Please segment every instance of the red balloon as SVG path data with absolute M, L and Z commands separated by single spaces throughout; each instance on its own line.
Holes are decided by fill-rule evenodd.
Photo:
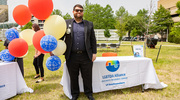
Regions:
M 53 4 L 52 0 L 29 0 L 28 3 L 29 8 L 31 13 L 38 19 L 40 20 L 44 20 L 48 18 L 51 14 L 53 10 Z
M 24 25 L 28 23 L 31 19 L 31 15 L 30 11 L 28 7 L 24 5 L 19 5 L 15 7 L 13 11 L 13 17 L 17 24 L 22 25 Z
M 45 36 L 45 34 L 43 30 L 40 30 L 36 32 L 33 36 L 33 44 L 36 49 L 42 53 L 48 53 L 48 52 L 43 50 L 40 45 L 40 41 L 43 36 Z
M 28 50 L 28 45 L 26 41 L 22 39 L 18 38 L 14 39 L 9 43 L 8 49 L 11 55 L 15 56 L 16 57 L 20 57 L 26 54 Z

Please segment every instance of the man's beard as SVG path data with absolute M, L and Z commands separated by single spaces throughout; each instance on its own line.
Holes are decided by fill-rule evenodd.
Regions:
M 78 20 L 80 20 L 84 17 L 83 16 L 79 16 L 79 17 L 76 15 L 73 16 Z

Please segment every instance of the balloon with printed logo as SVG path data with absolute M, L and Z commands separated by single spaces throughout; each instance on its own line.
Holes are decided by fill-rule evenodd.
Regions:
M 15 57 L 10 54 L 8 49 L 4 49 L 6 50 L 2 50 L 0 53 L 0 58 L 4 61 L 10 61 L 14 60 Z
M 10 41 L 12 41 L 14 39 L 19 38 L 19 33 L 16 29 L 12 28 L 10 29 L 8 29 L 5 33 L 5 37 Z
M 13 17 L 17 24 L 22 25 L 24 25 L 28 23 L 31 19 L 31 14 L 29 8 L 25 5 L 19 5 L 15 7 L 13 11 Z
M 20 38 L 12 40 L 9 44 L 8 49 L 11 55 L 15 56 L 16 57 L 20 57 L 26 54 L 28 50 L 28 45 L 26 41 Z
M 61 66 L 61 61 L 59 57 L 57 56 L 51 56 L 46 60 L 46 64 L 47 68 L 51 71 L 55 71 L 58 70 Z
M 66 48 L 66 43 L 64 41 L 60 40 L 57 41 L 57 46 L 55 50 L 52 51 L 53 54 L 57 56 L 59 56 L 63 54 L 66 50 L 67 46 Z
M 40 40 L 41 40 L 44 35 L 45 37 L 45 34 L 43 30 L 40 30 L 36 32 L 33 37 L 33 44 L 36 49 L 42 53 L 48 53 L 48 52 L 43 50 L 40 45 Z
M 40 42 L 40 45 L 42 49 L 49 52 L 54 50 L 57 46 L 57 41 L 55 37 L 51 35 L 47 35 L 43 37 L 42 38 Z
M 31 13 L 38 19 L 40 20 L 44 20 L 48 18 L 51 14 L 53 10 L 53 1 L 51 0 L 29 0 L 28 3 L 29 8 Z
M 66 28 L 67 27 L 66 24 L 65 20 L 60 16 L 58 15 L 53 15 L 49 17 L 45 20 L 43 28 L 46 35 L 53 35 L 57 40 L 63 36 L 65 34 Z
M 24 30 L 21 32 L 20 32 L 19 36 L 20 34 L 20 38 L 24 39 L 28 44 L 29 46 L 32 45 L 32 40 L 33 36 L 35 33 L 36 32 L 31 29 L 26 29 Z

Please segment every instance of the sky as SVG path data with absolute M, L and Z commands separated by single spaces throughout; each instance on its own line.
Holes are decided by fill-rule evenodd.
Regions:
M 143 9 L 149 10 L 150 6 L 150 1 L 152 0 L 89 0 L 89 3 L 94 4 L 99 4 L 103 7 L 105 7 L 108 3 L 112 8 L 115 13 L 121 6 L 125 6 L 123 7 L 131 14 L 136 15 L 139 10 L 145 8 Z M 73 7 L 75 4 L 79 4 L 84 5 L 86 0 L 52 0 L 53 2 L 53 4 L 54 8 L 52 9 L 57 9 L 61 10 L 61 11 L 64 16 L 67 12 L 68 13 L 73 17 L 72 11 Z M 9 22 L 15 22 L 12 16 L 13 9 L 18 5 L 23 4 L 27 6 L 28 6 L 28 0 L 7 0 L 8 9 L 10 10 L 8 10 L 9 16 Z M 157 1 L 159 0 L 153 0 L 154 4 L 153 2 L 155 8 L 154 8 L 156 11 L 157 7 Z

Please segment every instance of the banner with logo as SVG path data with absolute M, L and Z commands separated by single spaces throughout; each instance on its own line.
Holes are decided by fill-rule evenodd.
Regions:
M 126 67 L 120 67 L 125 65 L 120 64 L 122 63 L 118 61 L 120 60 L 109 60 L 103 63 L 98 63 L 100 64 L 96 63 L 97 64 L 99 64 L 94 66 L 103 66 L 105 67 L 100 67 L 98 68 L 102 68 L 95 71 L 99 71 L 101 72 L 93 72 L 97 74 L 98 73 L 98 75 L 96 75 L 101 77 L 96 77 L 96 78 L 92 80 L 96 82 L 92 82 L 97 85 L 98 83 L 100 87 L 98 88 L 96 88 L 98 92 L 99 91 L 98 89 L 100 88 L 103 90 L 106 89 L 104 90 L 116 89 L 120 88 L 125 87 L 126 82 L 127 80 L 126 71 Z M 95 91 L 96 91 L 96 90 L 93 90 Z

